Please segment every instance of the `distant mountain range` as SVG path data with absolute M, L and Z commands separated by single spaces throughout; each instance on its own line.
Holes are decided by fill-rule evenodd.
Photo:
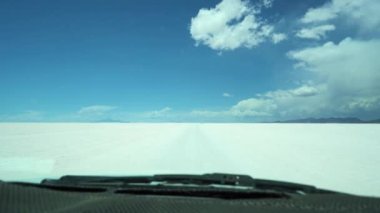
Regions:
M 129 123 L 124 121 L 119 120 L 111 119 L 104 119 L 95 121 L 93 122 L 97 123 Z
M 358 118 L 354 117 L 345 117 L 341 118 L 337 117 L 331 117 L 329 118 L 308 118 L 289 120 L 280 120 L 268 123 L 346 123 L 367 124 L 372 124 L 370 123 L 376 124 L 380 124 L 380 119 L 370 120 L 362 120 Z M 103 119 L 94 121 L 92 122 L 96 123 L 130 123 L 129 121 L 125 121 L 114 119 Z M 252 122 L 247 122 L 250 123 Z M 268 122 L 263 122 L 266 123 Z
M 358 118 L 353 117 L 339 118 L 332 117 L 330 118 L 310 118 L 291 120 L 277 121 L 274 123 L 380 123 L 380 119 L 370 120 L 362 120 Z

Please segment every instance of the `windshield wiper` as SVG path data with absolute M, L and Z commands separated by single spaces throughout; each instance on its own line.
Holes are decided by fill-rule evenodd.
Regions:
M 208 197 L 214 197 L 228 199 L 236 199 L 251 198 L 255 199 L 262 198 L 287 198 L 291 196 L 284 192 L 279 191 L 255 188 L 255 180 L 251 177 L 247 175 L 239 175 L 215 173 L 214 174 L 194 175 L 165 175 L 143 176 L 110 177 L 104 176 L 64 176 L 58 179 L 46 179 L 42 181 L 40 187 L 50 188 L 58 190 L 73 191 L 77 190 L 83 192 L 87 191 L 90 192 L 102 192 L 106 191 L 114 193 L 145 195 L 160 195 L 183 196 Z
M 270 193 L 278 195 L 289 194 L 302 194 L 325 193 L 336 193 L 331 191 L 319 189 L 313 186 L 308 185 L 259 179 L 255 179 L 247 175 L 216 173 L 211 174 L 195 175 L 168 175 L 138 176 L 112 177 L 104 176 L 64 176 L 59 179 L 46 179 L 41 182 L 41 185 L 55 187 L 75 187 L 83 189 L 98 189 L 111 188 L 115 191 L 116 188 L 118 192 L 143 193 L 147 190 L 157 192 L 158 194 L 162 192 L 170 192 L 174 193 L 178 191 L 182 193 L 186 190 L 189 191 L 189 190 L 201 192 L 208 191 L 227 192 L 241 192 Z
M 194 175 L 165 175 L 143 176 L 110 177 L 104 176 L 64 176 L 57 180 L 51 179 L 46 179 L 42 181 L 42 184 L 63 184 L 86 185 L 107 184 L 126 185 L 149 184 L 153 185 L 156 184 L 180 184 L 205 186 L 206 185 L 213 185 L 241 187 L 255 187 L 255 180 L 251 177 L 247 175 L 236 175 L 230 174 L 212 173 L 214 174 Z

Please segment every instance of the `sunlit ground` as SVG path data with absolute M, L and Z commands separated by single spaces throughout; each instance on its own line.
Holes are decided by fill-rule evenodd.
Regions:
M 303 183 L 334 190 L 362 195 L 373 195 L 380 196 L 380 125 L 374 124 L 183 124 L 78 124 L 62 123 L 50 124 L 16 123 L 12 124 L 2 123 L 0 127 L 0 179 L 6 180 L 38 181 L 44 178 L 71 174 L 110 175 L 140 175 L 160 173 L 204 173 L 219 172 L 248 174 L 254 177 Z

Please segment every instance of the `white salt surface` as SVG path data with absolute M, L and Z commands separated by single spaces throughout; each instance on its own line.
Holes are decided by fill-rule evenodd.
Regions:
M 233 124 L 99 124 L 41 123 L 37 124 L 29 123 L 2 123 L 0 127 L 0 180 L 37 181 L 47 177 L 54 178 L 67 174 L 82 175 L 147 175 L 159 173 L 205 173 L 218 172 L 248 174 L 257 178 L 279 180 L 309 184 L 328 189 L 361 195 L 380 196 L 380 125 L 374 124 Z

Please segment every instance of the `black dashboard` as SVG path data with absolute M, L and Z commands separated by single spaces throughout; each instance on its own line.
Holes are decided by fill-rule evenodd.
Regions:
M 370 213 L 380 212 L 380 199 L 376 198 L 356 196 L 344 194 L 313 194 L 286 198 L 232 199 L 226 199 L 207 197 L 184 196 L 141 194 L 117 194 L 106 191 L 75 191 L 59 190 L 37 187 L 33 185 L 9 183 L 0 181 L 0 212 L 4 213 L 23 212 L 35 213 L 46 212 L 62 213 L 77 212 L 107 212 L 111 213 L 122 212 L 137 212 L 146 213 L 167 212 L 171 213 L 188 212 L 222 213 L 227 212 L 237 212 L 241 213 L 250 212 L 275 213 L 279 212 L 284 213 L 338 212 L 345 213 L 351 212 Z

